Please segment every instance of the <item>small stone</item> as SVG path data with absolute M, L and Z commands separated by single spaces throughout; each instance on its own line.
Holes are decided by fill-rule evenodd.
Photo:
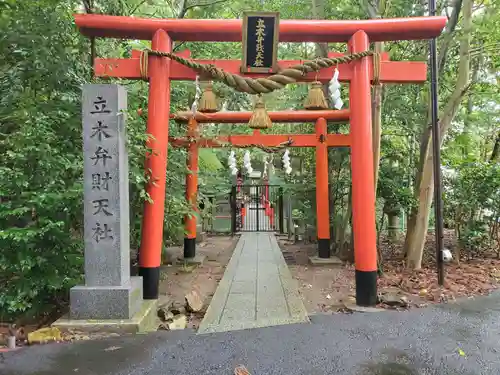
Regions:
M 163 322 L 168 321 L 168 320 L 173 318 L 174 316 L 174 314 L 165 307 L 160 307 L 159 309 L 158 307 L 157 314 L 158 316 Z
M 171 306 L 170 311 L 175 315 L 184 314 L 186 313 L 186 309 L 184 305 L 178 302 L 174 302 Z
M 369 307 L 359 306 L 355 304 L 345 303 L 344 306 L 348 311 L 357 312 L 373 313 L 374 312 L 382 312 L 385 310 L 384 309 L 373 307 Z
M 408 305 L 408 299 L 404 296 L 400 296 L 396 294 L 385 294 L 380 297 L 380 302 L 389 306 L 394 307 L 407 307 Z
M 7 345 L 8 349 L 15 349 L 16 347 L 16 336 L 8 336 L 7 339 Z
M 28 344 L 37 344 L 55 341 L 61 341 L 62 337 L 61 333 L 59 329 L 55 327 L 47 327 L 28 333 Z
M 163 322 L 158 325 L 158 330 L 169 330 L 168 323 Z
M 194 312 L 198 312 L 202 310 L 203 306 L 203 302 L 201 298 L 197 292 L 193 290 L 185 296 L 186 302 L 186 307 L 188 311 Z
M 170 309 L 172 306 L 172 302 L 170 296 L 166 295 L 160 295 L 158 299 L 158 308 L 163 307 L 167 309 Z
M 76 341 L 74 340 L 81 341 L 90 340 L 90 336 L 88 335 L 80 334 L 76 334 L 72 336 L 71 335 L 71 340 Z
M 176 330 L 185 329 L 187 326 L 187 318 L 185 315 L 181 314 L 176 316 L 172 319 L 172 322 L 168 323 L 167 324 L 169 330 Z
M 423 297 L 424 296 L 426 296 L 428 292 L 427 289 L 423 288 L 425 289 L 421 289 L 419 292 L 419 295 Z
M 197 267 L 197 265 L 195 264 L 189 264 L 185 262 L 186 263 L 183 263 L 179 269 L 180 272 L 185 273 L 192 273 Z
M 356 299 L 355 296 L 349 296 L 346 298 L 346 302 L 349 303 L 354 303 L 354 304 L 356 303 Z
M 495 272 L 491 272 L 490 275 L 492 277 L 496 279 L 500 279 L 500 272 L 495 270 L 493 271 Z

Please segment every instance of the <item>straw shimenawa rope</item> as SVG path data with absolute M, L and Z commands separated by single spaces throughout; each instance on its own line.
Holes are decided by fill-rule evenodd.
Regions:
M 234 145 L 231 142 L 231 136 L 229 136 L 227 142 L 219 140 L 216 138 L 208 139 L 217 144 L 218 147 L 223 148 L 258 148 L 265 152 L 270 153 L 277 153 L 293 145 L 293 140 L 291 139 L 280 143 L 275 146 L 265 146 L 260 144 L 256 144 Z M 187 145 L 186 144 L 180 145 L 176 145 L 171 143 L 172 147 L 177 148 L 184 148 L 189 145 L 189 144 L 198 143 L 202 140 L 204 140 L 203 138 L 191 137 L 189 136 L 184 139 L 187 141 Z
M 318 58 L 314 60 L 291 66 L 282 70 L 278 73 L 267 77 L 254 79 L 230 73 L 211 64 L 201 64 L 189 59 L 183 58 L 172 53 L 152 50 L 145 50 L 141 52 L 140 61 L 141 78 L 147 79 L 148 75 L 148 56 L 151 55 L 169 58 L 198 72 L 201 76 L 215 80 L 221 81 L 238 91 L 254 95 L 268 93 L 285 87 L 285 86 L 296 82 L 306 74 L 312 72 L 316 72 L 322 69 L 349 62 L 365 57 L 374 55 L 374 51 L 366 51 L 334 58 Z

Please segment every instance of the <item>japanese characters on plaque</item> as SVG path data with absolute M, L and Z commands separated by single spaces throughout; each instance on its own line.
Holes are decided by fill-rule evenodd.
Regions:
M 84 159 L 84 218 L 86 274 L 87 279 L 87 266 L 94 271 L 96 277 L 103 277 L 104 271 L 97 268 L 116 262 L 121 262 L 121 250 L 129 252 L 129 208 L 128 185 L 128 157 L 126 147 L 126 133 L 125 124 L 126 94 L 124 88 L 118 85 L 103 85 L 94 84 L 83 86 L 83 137 Z M 107 258 L 104 262 L 103 256 Z M 119 270 L 121 265 L 117 264 Z
M 243 22 L 243 30 L 242 34 L 243 38 L 243 60 L 241 69 L 243 73 L 274 73 L 277 69 L 277 49 L 279 38 L 279 13 L 263 12 L 245 12 Z
M 94 224 L 92 230 L 92 239 L 96 242 L 113 240 L 113 230 L 107 218 L 114 215 L 109 206 L 109 182 L 112 178 L 109 171 L 110 163 L 106 160 L 112 160 L 114 156 L 110 155 L 109 147 L 104 141 L 113 138 L 113 134 L 106 122 L 111 116 L 111 112 L 107 107 L 107 99 L 103 96 L 96 96 L 93 102 L 94 109 L 89 112 L 93 115 L 101 115 L 101 120 L 96 119 L 91 129 L 90 138 L 94 140 L 95 144 L 95 150 L 90 158 L 95 169 L 91 176 L 92 190 L 96 190 L 100 192 L 100 197 L 94 197 L 91 201 L 93 208 Z

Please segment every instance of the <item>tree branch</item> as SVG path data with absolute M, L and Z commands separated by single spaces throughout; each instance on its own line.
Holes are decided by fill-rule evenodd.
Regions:
M 149 0 L 143 0 L 138 4 L 137 4 L 133 9 L 129 11 L 129 15 L 133 15 L 138 9 L 141 6 L 147 2 Z
M 444 35 L 439 49 L 438 60 L 438 77 L 442 74 L 446 60 L 449 48 L 453 39 L 453 35 L 459 20 L 459 17 L 462 7 L 463 0 L 455 0 L 453 6 L 452 14 L 449 19 L 445 28 Z
M 179 14 L 178 18 L 184 18 L 184 17 L 188 10 L 189 10 L 196 7 L 206 7 L 221 3 L 223 3 L 228 1 L 230 0 L 218 0 L 208 3 L 195 4 L 188 6 L 184 6 L 181 10 Z

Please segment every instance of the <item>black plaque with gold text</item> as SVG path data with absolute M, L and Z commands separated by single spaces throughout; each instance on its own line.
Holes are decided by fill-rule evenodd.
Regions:
M 243 60 L 241 69 L 243 73 L 274 73 L 277 68 L 277 52 L 279 37 L 279 13 L 273 12 L 245 12 L 244 15 L 242 37 L 243 35 Z

